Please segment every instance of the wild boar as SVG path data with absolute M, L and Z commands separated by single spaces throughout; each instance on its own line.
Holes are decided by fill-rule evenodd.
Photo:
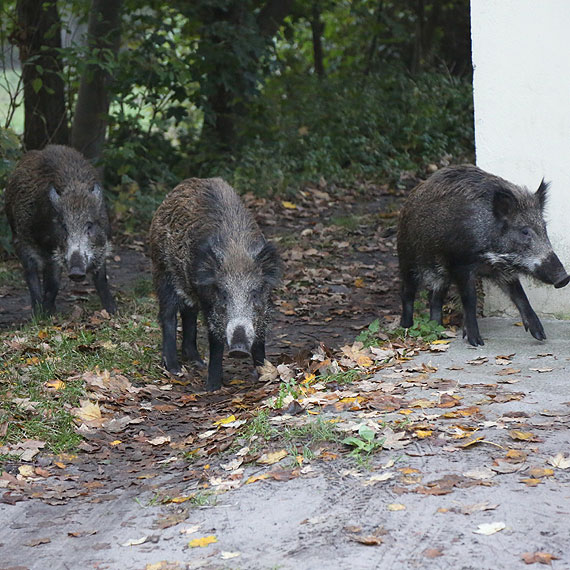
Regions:
M 69 147 L 58 145 L 50 145 L 39 151 L 31 151 L 25 154 L 13 172 L 8 182 L 5 195 L 7 216 L 12 231 L 14 248 L 22 264 L 31 299 L 34 314 L 52 314 L 55 310 L 55 301 L 59 288 L 62 269 L 66 266 L 68 275 L 74 281 L 83 280 L 88 272 L 92 274 L 95 287 L 105 309 L 110 313 L 116 312 L 116 305 L 108 283 L 106 271 L 106 257 L 109 252 L 110 226 L 102 189 L 93 166 L 77 151 Z
M 253 217 L 232 188 L 220 178 L 207 179 L 188 179 L 179 184 L 165 199 L 154 215 L 150 231 L 150 248 L 153 270 L 153 281 L 159 304 L 159 318 L 162 329 L 162 352 L 164 367 L 173 374 L 181 372 L 176 350 L 177 313 L 181 316 L 183 332 L 182 343 L 182 359 L 203 365 L 196 343 L 197 321 L 198 311 L 202 311 L 208 331 L 209 345 L 209 357 L 207 390 L 216 390 L 222 386 L 222 361 L 225 342 L 231 356 L 251 356 L 255 366 L 261 365 L 265 358 L 265 338 L 270 316 L 272 290 L 279 281 L 281 264 L 275 247 L 265 239 Z
M 543 213 L 547 197 L 548 185 L 543 180 L 535 193 L 470 165 L 443 168 L 412 191 L 401 211 L 397 236 L 401 286 L 402 312 L 401 327 L 412 327 L 414 299 L 418 288 L 422 282 L 429 291 L 430 318 L 441 324 L 443 301 L 451 281 L 455 282 L 462 300 L 464 315 L 464 335 L 473 346 L 483 345 L 476 318 L 476 276 L 491 278 L 508 294 L 520 313 L 525 328 L 538 340 L 544 340 L 546 336 L 541 322 L 530 304 L 519 279 L 520 274 L 530 275 L 557 288 L 565 286 L 570 278 L 555 253 L 548 237 Z

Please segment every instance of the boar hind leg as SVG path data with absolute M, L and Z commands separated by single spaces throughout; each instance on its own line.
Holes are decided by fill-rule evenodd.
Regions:
M 113 314 L 116 312 L 116 304 L 109 287 L 106 270 L 106 264 L 104 263 L 98 270 L 94 272 L 93 279 L 94 285 L 99 296 L 103 307 L 108 313 Z
M 503 287 L 519 311 L 525 330 L 530 331 L 531 335 L 538 340 L 545 340 L 546 336 L 541 322 L 531 305 L 518 278 L 517 278 L 506 283 Z
M 183 304 L 180 310 L 183 334 L 182 345 L 182 358 L 187 361 L 193 362 L 201 366 L 206 366 L 200 355 L 197 348 L 197 319 L 198 309 L 185 304 Z
M 174 374 L 180 373 L 181 369 L 178 361 L 176 349 L 177 315 L 179 304 L 179 298 L 173 286 L 168 279 L 162 278 L 157 285 L 156 289 L 159 305 L 159 319 L 162 330 L 162 352 L 163 364 L 168 371 Z
M 55 311 L 55 300 L 59 290 L 61 271 L 61 266 L 58 264 L 50 261 L 44 266 L 43 273 L 43 310 L 48 314 L 53 314 Z
M 413 315 L 414 301 L 418 286 L 418 280 L 413 271 L 401 271 L 401 288 L 402 312 L 400 324 L 403 328 L 409 328 L 413 326 Z
M 463 305 L 464 321 L 464 330 L 463 337 L 467 336 L 468 341 L 472 346 L 484 345 L 479 330 L 476 317 L 477 302 L 476 285 L 476 274 L 475 269 L 471 266 L 458 266 L 452 269 L 452 275 L 457 284 Z
M 220 339 L 213 333 L 209 330 L 209 354 L 208 377 L 206 385 L 206 390 L 211 391 L 218 390 L 222 385 L 222 364 L 224 348 L 224 341 Z
M 448 285 L 446 284 L 441 287 L 435 288 L 430 291 L 429 303 L 430 313 L 430 320 L 436 322 L 440 325 L 444 324 L 443 323 L 443 305 L 448 289 Z

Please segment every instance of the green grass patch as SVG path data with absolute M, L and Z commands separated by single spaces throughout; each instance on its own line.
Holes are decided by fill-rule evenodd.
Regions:
M 0 445 L 17 442 L 27 438 L 45 440 L 47 449 L 56 453 L 73 450 L 82 439 L 75 431 L 76 425 L 72 410 L 86 394 L 82 373 L 97 370 L 116 370 L 134 382 L 146 383 L 160 378 L 160 329 L 156 322 L 154 303 L 148 300 L 121 303 L 119 315 L 108 320 L 86 313 L 76 322 L 68 324 L 61 315 L 27 324 L 16 330 L 2 333 L 0 340 L 6 348 L 0 368 L 0 425 L 7 424 L 6 434 L 0 438 Z

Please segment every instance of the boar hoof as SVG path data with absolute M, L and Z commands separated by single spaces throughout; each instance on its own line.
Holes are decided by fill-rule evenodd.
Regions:
M 471 332 L 471 333 L 464 328 L 463 331 L 463 338 L 467 337 L 468 342 L 473 346 L 477 347 L 478 345 L 483 346 L 484 342 L 481 337 L 479 331 Z

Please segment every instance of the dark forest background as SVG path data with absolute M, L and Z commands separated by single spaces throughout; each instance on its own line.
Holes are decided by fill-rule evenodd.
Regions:
M 127 231 L 142 230 L 165 193 L 181 179 L 191 176 L 224 176 L 239 190 L 265 195 L 293 195 L 309 183 L 349 185 L 361 180 L 399 184 L 407 177 L 424 174 L 429 165 L 473 159 L 473 124 L 469 0 L 196 0 L 190 1 L 124 0 L 3 0 L 0 10 L 0 190 L 21 152 L 54 143 L 73 145 L 102 168 L 111 204 Z M 10 247 L 6 229 L 1 231 L 0 249 Z

